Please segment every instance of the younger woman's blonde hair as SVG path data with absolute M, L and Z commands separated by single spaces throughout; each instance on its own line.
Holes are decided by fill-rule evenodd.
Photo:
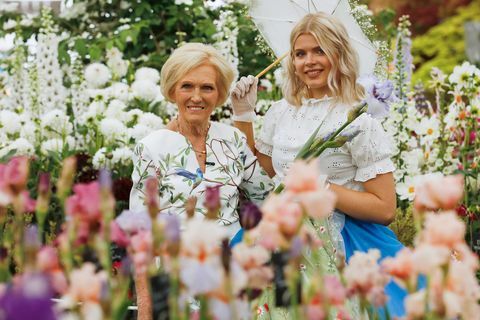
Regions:
M 230 87 L 235 77 L 235 72 L 233 68 L 223 56 L 216 49 L 211 46 L 200 43 L 187 43 L 175 50 L 167 60 L 161 69 L 160 78 L 160 85 L 162 94 L 166 97 L 169 102 L 174 102 L 172 96 L 175 86 L 179 80 L 192 70 L 204 64 L 208 64 L 214 67 L 218 73 L 217 84 L 219 92 L 219 98 L 217 106 L 224 104 L 228 97 Z
M 319 12 L 320 13 L 308 14 L 297 23 L 291 32 L 290 37 L 290 51 L 286 61 L 286 74 L 283 89 L 283 97 L 291 104 L 297 106 L 301 105 L 302 98 L 310 98 L 307 86 L 295 75 L 294 58 L 294 45 L 299 36 L 303 34 L 311 34 L 316 40 L 321 48 L 325 53 L 332 66 L 328 78 L 328 86 L 337 101 L 346 104 L 352 104 L 362 99 L 364 92 L 363 88 L 356 83 L 359 72 L 358 57 L 356 52 L 352 46 L 347 32 L 343 24 L 333 16 L 325 13 Z

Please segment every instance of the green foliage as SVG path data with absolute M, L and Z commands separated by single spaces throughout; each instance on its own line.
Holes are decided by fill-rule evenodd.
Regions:
M 401 208 L 397 208 L 396 216 L 394 222 L 389 226 L 396 235 L 400 242 L 402 242 L 406 246 L 412 247 L 413 245 L 414 239 L 416 232 L 414 224 L 413 213 L 413 209 L 411 204 L 407 209 L 403 210 Z
M 459 9 L 457 15 L 451 17 L 447 19 L 442 23 L 432 28 L 425 34 L 414 39 L 412 46 L 412 53 L 414 57 L 414 62 L 416 70 L 412 78 L 412 84 L 421 81 L 425 83 L 429 80 L 432 67 L 436 67 L 447 73 L 452 72 L 454 66 L 460 64 L 466 60 L 464 34 L 464 23 L 468 21 L 480 21 L 480 0 L 474 0 L 469 6 Z

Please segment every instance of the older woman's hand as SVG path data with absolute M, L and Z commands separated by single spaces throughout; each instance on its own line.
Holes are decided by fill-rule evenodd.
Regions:
M 236 83 L 232 92 L 231 97 L 233 113 L 233 120 L 243 122 L 253 122 L 255 119 L 255 106 L 257 98 L 257 92 L 258 78 L 251 75 L 247 77 L 243 77 Z

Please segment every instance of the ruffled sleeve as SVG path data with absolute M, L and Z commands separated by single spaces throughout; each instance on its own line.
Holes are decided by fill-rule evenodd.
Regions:
M 267 155 L 271 157 L 273 149 L 273 139 L 276 131 L 276 127 L 277 121 L 286 108 L 286 101 L 280 100 L 271 105 L 271 106 L 264 116 L 263 119 L 263 124 L 259 134 L 256 140 L 255 145 L 256 149 L 261 153 Z
M 369 114 L 363 114 L 351 124 L 359 128 L 360 132 L 352 141 L 347 143 L 347 147 L 351 150 L 352 160 L 357 169 L 354 179 L 355 181 L 364 182 L 376 177 L 376 175 L 395 171 L 394 165 L 390 158 L 392 156 L 391 141 L 378 120 L 374 119 Z

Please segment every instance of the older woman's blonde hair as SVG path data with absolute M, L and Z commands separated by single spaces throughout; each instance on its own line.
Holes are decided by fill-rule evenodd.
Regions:
M 179 80 L 192 70 L 204 64 L 208 64 L 214 67 L 218 73 L 217 82 L 219 93 L 219 98 L 217 106 L 224 104 L 228 97 L 228 93 L 231 85 L 235 77 L 235 72 L 233 68 L 223 56 L 216 49 L 211 46 L 200 43 L 187 43 L 174 51 L 162 67 L 160 75 L 160 85 L 162 94 L 166 97 L 169 102 L 174 102 L 172 96 L 175 86 Z
M 352 104 L 358 101 L 363 97 L 364 91 L 362 87 L 356 83 L 359 71 L 358 61 L 358 57 L 356 52 L 352 46 L 345 28 L 342 23 L 331 15 L 319 12 L 320 13 L 308 14 L 297 23 L 291 32 L 290 37 L 290 51 L 286 61 L 286 74 L 283 89 L 283 94 L 286 100 L 293 105 L 297 106 L 301 105 L 302 98 L 309 98 L 308 87 L 295 75 L 294 58 L 294 45 L 299 36 L 303 34 L 311 34 L 316 40 L 321 48 L 325 53 L 332 66 L 327 82 L 329 88 L 338 102 L 348 104 Z

